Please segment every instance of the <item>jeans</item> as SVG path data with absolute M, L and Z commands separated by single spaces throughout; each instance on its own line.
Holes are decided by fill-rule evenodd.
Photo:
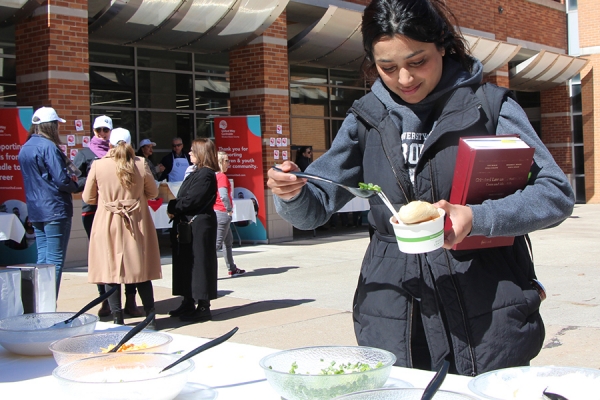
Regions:
M 56 273 L 56 298 L 58 296 L 62 273 L 67 251 L 67 246 L 70 238 L 72 218 L 59 219 L 61 220 L 42 222 L 32 222 L 35 231 L 37 244 L 37 251 L 38 255 L 37 260 L 37 264 L 54 264 Z
M 215 211 L 217 218 L 217 231 L 216 250 L 218 251 L 222 250 L 223 246 L 225 247 L 223 254 L 226 265 L 229 271 L 235 271 L 237 267 L 233 260 L 232 248 L 233 242 L 233 236 L 230 225 L 231 223 L 232 217 L 225 212 Z

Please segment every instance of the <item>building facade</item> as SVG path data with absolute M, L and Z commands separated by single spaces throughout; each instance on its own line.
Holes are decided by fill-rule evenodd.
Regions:
M 0 107 L 29 106 L 53 106 L 68 123 L 62 134 L 90 135 L 92 120 L 103 113 L 112 117 L 115 124 L 133 132 L 135 144 L 147 137 L 156 142 L 155 161 L 169 152 L 172 137 L 181 137 L 188 148 L 194 137 L 212 137 L 212 118 L 224 115 L 260 115 L 264 140 L 263 163 L 265 170 L 276 162 L 267 142 L 280 125 L 292 156 L 297 146 L 310 145 L 316 158 L 328 149 L 351 104 L 369 90 L 359 71 L 362 58 L 359 17 L 368 1 L 275 0 L 225 1 L 218 5 L 207 0 L 154 2 L 148 1 L 72 0 L 66 1 L 20 0 L 0 7 Z M 600 201 L 595 189 L 600 183 L 600 164 L 595 162 L 600 152 L 600 139 L 595 141 L 595 133 L 599 133 L 600 87 L 594 69 L 600 61 L 600 35 L 596 22 L 600 16 L 600 3 L 596 0 L 447 0 L 474 55 L 484 62 L 485 80 L 513 89 L 536 130 L 570 180 L 580 203 Z M 276 214 L 265 183 L 264 196 L 267 209 L 268 242 L 292 240 L 293 228 Z M 74 131 L 73 120 L 84 120 L 85 133 Z M 85 234 L 73 236 L 86 248 Z

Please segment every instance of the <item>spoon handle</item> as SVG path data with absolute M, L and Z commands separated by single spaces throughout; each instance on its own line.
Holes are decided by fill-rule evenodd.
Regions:
M 229 332 L 198 347 L 169 365 L 162 369 L 160 372 L 163 372 L 173 367 L 181 362 L 190 358 L 198 354 L 203 351 L 211 348 L 227 340 L 231 337 L 240 329 L 236 327 Z
M 99 304 L 105 300 L 116 291 L 119 287 L 120 286 L 116 286 L 110 289 L 110 290 L 92 301 L 85 306 L 78 312 L 67 320 L 63 321 L 64 325 L 69 323 L 93 307 Z
M 291 172 L 286 172 L 295 175 L 301 178 L 312 179 L 320 180 L 326 182 L 330 183 L 337 184 L 337 183 L 328 179 L 315 175 L 314 175 L 299 171 L 289 171 Z M 273 169 L 279 172 L 284 172 L 279 168 L 275 166 L 274 165 Z
M 117 352 L 121 347 L 123 345 L 148 325 L 156 315 L 153 311 L 148 314 L 145 320 L 139 323 L 126 334 L 116 346 L 112 348 L 109 352 Z
M 444 359 L 444 363 L 427 386 L 424 391 L 421 400 L 431 400 L 441 385 L 445 378 L 447 374 L 450 365 L 449 361 L 445 360 Z

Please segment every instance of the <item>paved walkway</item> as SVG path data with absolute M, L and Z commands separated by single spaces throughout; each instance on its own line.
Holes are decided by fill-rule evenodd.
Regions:
M 243 276 L 229 279 L 222 257 L 219 258 L 219 298 L 212 302 L 213 321 L 188 325 L 168 316 L 167 312 L 179 305 L 180 299 L 170 295 L 171 267 L 167 248 L 163 253 L 163 280 L 154 281 L 158 330 L 208 338 L 219 336 L 237 325 L 241 329 L 230 341 L 279 349 L 328 344 L 355 345 L 351 314 L 352 300 L 363 254 L 368 242 L 368 233 L 364 227 L 321 231 L 317 231 L 317 236 L 299 235 L 303 239 L 281 244 L 238 247 L 234 249 L 234 258 L 239 267 L 249 272 Z M 547 288 L 548 298 L 542 305 L 542 312 L 547 328 L 545 345 L 539 356 L 533 360 L 533 365 L 567 365 L 600 368 L 597 349 L 600 342 L 600 297 L 597 290 L 600 285 L 600 205 L 577 205 L 572 217 L 558 227 L 532 234 L 537 275 Z M 76 311 L 97 295 L 95 286 L 87 283 L 86 267 L 65 269 L 58 304 L 59 311 Z M 126 323 L 132 325 L 143 318 L 129 318 Z

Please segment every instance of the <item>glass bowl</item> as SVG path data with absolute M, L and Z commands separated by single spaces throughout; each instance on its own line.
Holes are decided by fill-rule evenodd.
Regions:
M 358 346 L 315 346 L 281 351 L 267 356 L 260 360 L 260 365 L 264 370 L 267 380 L 279 395 L 288 400 L 317 399 L 331 399 L 341 395 L 362 390 L 381 388 L 387 381 L 392 367 L 396 360 L 395 355 L 385 350 L 374 348 Z M 330 371 L 348 363 L 352 364 L 361 363 L 370 365 L 370 369 L 359 372 L 349 372 L 349 368 L 344 368 L 345 373 L 329 375 L 323 375 L 322 370 Z M 295 373 L 291 373 L 292 365 L 296 366 Z
M 63 395 L 67 398 L 93 400 L 107 399 L 116 400 L 167 400 L 174 399 L 182 390 L 186 384 L 189 374 L 195 368 L 192 359 L 186 360 L 165 372 L 159 373 L 163 368 L 179 359 L 181 355 L 158 353 L 112 353 L 78 360 L 56 367 L 52 374 L 57 379 Z
M 469 389 L 477 395 L 483 398 L 496 400 L 515 399 L 540 400 L 544 398 L 542 394 L 544 390 L 561 395 L 571 400 L 584 399 L 590 399 L 591 393 L 597 393 L 600 386 L 600 369 L 551 366 L 540 366 L 538 367 L 519 367 L 496 370 L 482 374 L 472 379 L 469 383 Z
M 382 388 L 384 389 L 368 390 L 341 396 L 335 399 L 354 400 L 420 400 L 425 389 L 407 388 Z M 472 396 L 455 392 L 440 390 L 434 395 L 433 400 L 477 400 L 477 398 Z
M 17 354 L 31 356 L 37 356 L 52 355 L 49 346 L 52 342 L 68 337 L 92 333 L 94 331 L 98 317 L 91 314 L 83 314 L 78 317 L 69 325 L 63 324 L 56 327 L 51 327 L 56 323 L 61 322 L 75 315 L 75 312 L 51 312 L 49 313 L 34 313 L 11 317 L 0 320 L 0 344 L 7 350 Z
M 67 338 L 59 340 L 51 344 L 49 348 L 53 355 L 57 364 L 62 365 L 79 359 L 93 357 L 105 353 L 102 349 L 106 349 L 111 345 L 116 345 L 129 332 L 125 331 L 114 331 L 110 332 L 101 332 Z M 165 333 L 142 331 L 129 340 L 126 345 L 133 344 L 135 347 L 130 350 L 124 350 L 125 346 L 121 347 L 118 352 L 119 353 L 130 351 L 149 353 L 168 353 L 170 345 L 173 340 L 171 336 Z

